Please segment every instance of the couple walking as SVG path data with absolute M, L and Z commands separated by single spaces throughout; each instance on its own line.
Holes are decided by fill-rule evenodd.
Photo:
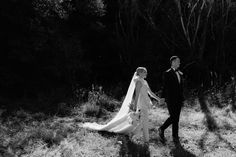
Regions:
M 183 99 L 182 77 L 182 73 L 178 69 L 180 65 L 180 59 L 176 56 L 172 56 L 170 59 L 171 68 L 164 73 L 163 78 L 163 90 L 162 94 L 160 98 L 153 93 L 150 88 L 145 78 L 147 77 L 147 69 L 143 67 L 138 67 L 135 72 L 133 76 L 126 95 L 121 107 L 119 111 L 113 119 L 105 125 L 101 125 L 96 123 L 83 123 L 82 127 L 100 131 L 105 131 L 124 134 L 133 135 L 140 133 L 142 133 L 144 142 L 147 146 L 149 144 L 148 117 L 148 112 L 152 104 L 151 97 L 158 101 L 160 105 L 166 102 L 169 113 L 169 117 L 159 129 L 158 129 L 161 142 L 165 143 L 164 130 L 172 124 L 172 134 L 174 143 L 179 144 L 178 127 L 180 113 L 184 98 Z

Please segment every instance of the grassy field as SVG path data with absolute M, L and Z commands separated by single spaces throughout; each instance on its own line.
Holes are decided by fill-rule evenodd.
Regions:
M 126 157 L 136 156 L 143 157 L 147 156 L 154 157 L 236 157 L 236 114 L 232 112 L 229 107 L 219 108 L 209 106 L 208 112 L 203 112 L 198 104 L 193 107 L 184 106 L 181 113 L 180 124 L 180 140 L 182 147 L 175 147 L 172 141 L 171 134 L 171 127 L 166 130 L 165 134 L 167 141 L 165 145 L 159 141 L 157 129 L 165 120 L 168 116 L 168 112 L 165 106 L 156 106 L 151 109 L 150 114 L 150 144 L 148 148 L 143 145 L 141 136 L 130 137 L 122 135 L 103 132 L 90 131 L 79 127 L 80 123 L 87 121 L 106 122 L 114 116 L 115 112 L 102 112 L 103 115 L 98 118 L 94 116 L 87 116 L 84 114 L 84 106 L 74 108 L 70 115 L 61 117 L 56 115 L 52 116 L 47 116 L 43 113 L 29 113 L 23 110 L 17 111 L 9 117 L 1 120 L 0 131 L 0 157 L 14 157 L 18 156 L 27 157 L 115 157 L 119 156 Z M 2 109 L 0 115 L 5 112 Z

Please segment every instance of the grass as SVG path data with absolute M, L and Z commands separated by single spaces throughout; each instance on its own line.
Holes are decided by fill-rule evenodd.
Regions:
M 169 115 L 166 106 L 157 106 L 152 108 L 149 115 L 150 123 L 150 143 L 149 147 L 145 147 L 142 142 L 142 136 L 129 137 L 124 135 L 87 130 L 79 127 L 79 123 L 87 121 L 105 123 L 112 118 L 119 107 L 120 103 L 113 99 L 103 94 L 102 98 L 97 96 L 91 98 L 88 102 L 75 106 L 71 109 L 67 109 L 67 115 L 62 117 L 57 114 L 53 116 L 49 116 L 43 113 L 30 113 L 20 109 L 7 118 L 0 120 L 0 157 L 16 157 L 14 156 L 28 157 L 115 157 L 119 156 L 124 157 L 131 157 L 135 156 L 146 157 L 220 157 L 236 157 L 236 114 L 232 111 L 231 106 L 224 104 L 221 109 L 217 105 L 211 104 L 215 101 L 206 101 L 202 107 L 197 100 L 192 101 L 194 105 L 185 104 L 182 110 L 180 120 L 180 140 L 182 147 L 175 147 L 171 137 L 171 128 L 168 128 L 165 133 L 167 140 L 165 145 L 160 142 L 157 130 Z M 92 103 L 100 109 L 89 108 Z M 0 109 L 0 117 L 6 111 Z M 92 113 L 97 112 L 97 114 L 88 114 L 88 109 Z M 61 108 L 65 107 L 63 103 Z
M 2 156 L 42 157 L 46 156 L 49 157 L 56 156 L 61 157 L 76 157 L 80 156 L 84 157 L 105 156 L 152 156 L 163 157 L 170 156 L 192 157 L 190 156 L 216 157 L 225 156 L 226 153 L 228 157 L 234 157 L 236 153 L 236 115 L 230 110 L 227 107 L 222 109 L 216 108 L 210 108 L 212 116 L 215 120 L 217 125 L 217 129 L 213 131 L 209 130 L 206 124 L 206 115 L 196 107 L 189 108 L 185 107 L 181 113 L 180 126 L 180 139 L 182 146 L 181 148 L 176 148 L 173 144 L 171 136 L 171 128 L 167 129 L 165 134 L 167 139 L 166 145 L 163 145 L 159 140 L 157 132 L 158 127 L 161 125 L 168 116 L 168 113 L 165 107 L 156 107 L 150 111 L 150 145 L 147 149 L 142 143 L 141 136 L 131 138 L 126 136 L 103 132 L 90 131 L 78 127 L 79 123 L 76 116 L 66 117 L 57 117 L 55 116 L 45 120 L 39 121 L 33 118 L 38 116 L 28 114 L 21 111 L 16 115 L 4 123 L 1 124 L 1 145 L 0 152 Z M 21 116 L 21 121 L 18 121 L 19 116 Z M 23 115 L 27 114 L 27 118 Z

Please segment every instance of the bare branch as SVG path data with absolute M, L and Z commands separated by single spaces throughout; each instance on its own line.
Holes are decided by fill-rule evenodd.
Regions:
M 205 5 L 205 0 L 203 0 L 200 10 L 198 15 L 196 29 L 195 27 L 195 32 L 193 38 L 193 42 L 192 42 L 194 46 L 196 40 L 199 28 L 201 20 L 202 11 Z
M 180 17 L 181 25 L 184 33 L 189 46 L 191 49 L 192 46 L 189 35 L 189 33 L 186 28 L 184 22 L 182 13 L 181 8 L 180 0 L 175 0 L 176 4 L 177 4 L 178 10 Z

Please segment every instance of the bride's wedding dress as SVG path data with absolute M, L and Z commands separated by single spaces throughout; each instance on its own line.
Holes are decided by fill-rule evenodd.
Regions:
M 144 134 L 145 138 L 149 140 L 148 129 L 148 110 L 150 106 L 152 103 L 148 95 L 150 89 L 146 81 L 138 76 L 135 73 L 132 79 L 127 92 L 126 96 L 118 113 L 117 114 L 111 121 L 104 125 L 102 125 L 95 123 L 84 123 L 83 122 L 82 127 L 94 130 L 103 131 L 105 131 L 117 133 L 128 134 L 132 133 L 133 134 L 137 134 L 142 128 L 145 133 Z M 137 103 L 137 107 L 136 111 L 130 111 L 129 107 L 132 101 L 133 96 L 135 89 L 135 85 L 137 81 L 140 81 L 142 84 Z

